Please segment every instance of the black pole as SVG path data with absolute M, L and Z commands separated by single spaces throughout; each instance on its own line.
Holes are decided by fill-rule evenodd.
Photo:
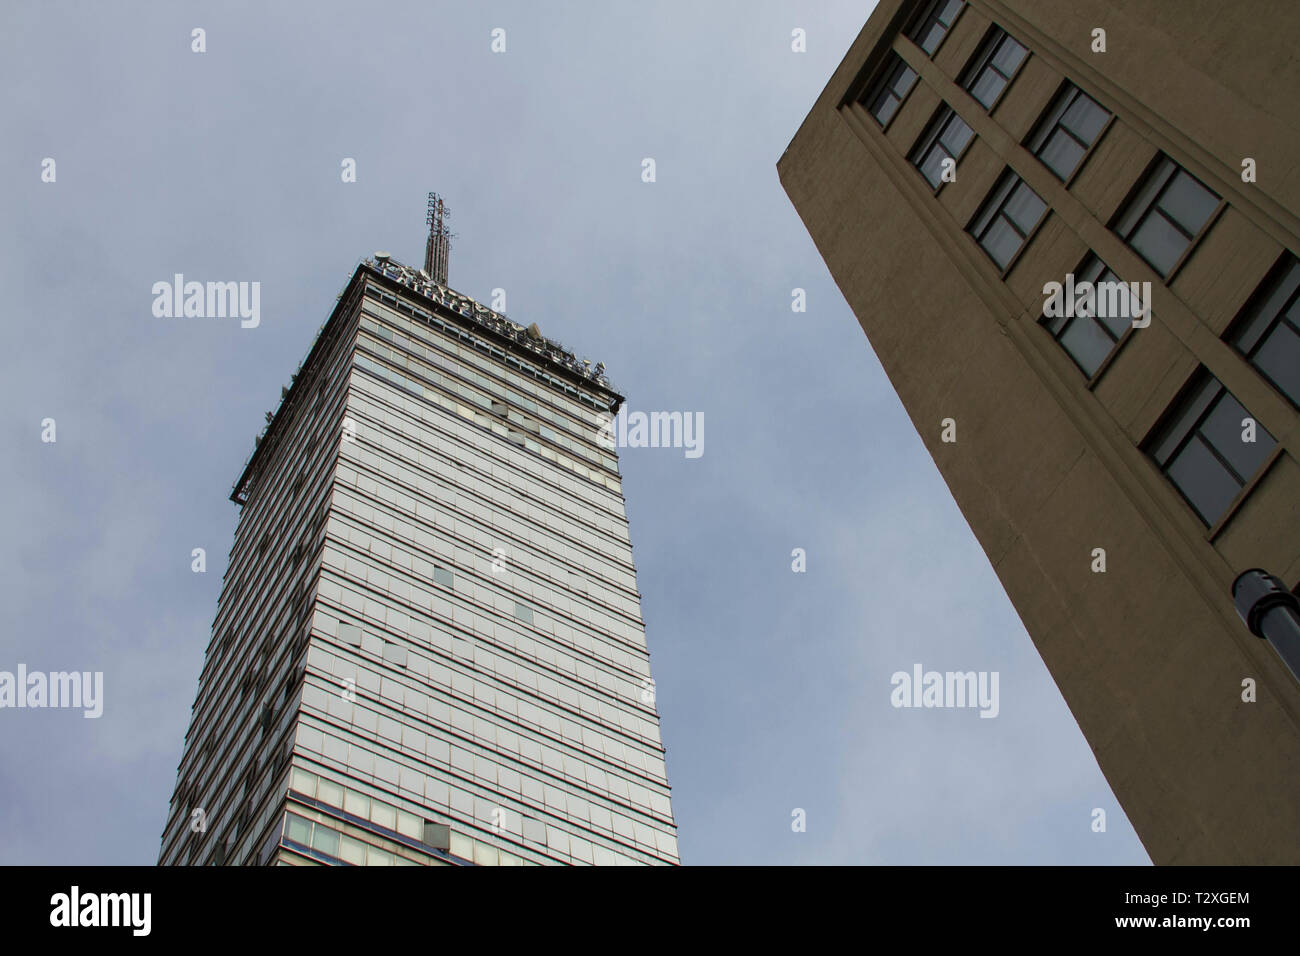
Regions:
M 1300 682 L 1300 600 L 1288 589 L 1283 581 L 1261 569 L 1256 568 L 1242 572 L 1233 583 L 1232 592 L 1237 611 L 1253 634 L 1269 642 L 1286 664 L 1296 679 Z

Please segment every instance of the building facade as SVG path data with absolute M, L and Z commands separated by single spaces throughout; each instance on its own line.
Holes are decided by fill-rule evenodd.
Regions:
M 1227 5 L 1206 0 L 881 0 L 777 165 L 781 181 L 1065 698 L 1127 815 L 1155 863 L 1300 863 L 1300 686 L 1278 652 L 1248 631 L 1234 610 L 1231 589 L 1237 573 L 1260 566 L 1295 588 L 1300 576 L 1300 145 L 1294 105 L 1300 97 L 1300 5 L 1247 0 Z
M 162 842 L 160 864 L 341 864 L 364 865 L 676 864 L 679 858 L 617 459 L 600 428 L 622 400 L 602 373 L 556 344 L 379 252 L 358 267 L 259 441 L 232 494 L 241 514 Z

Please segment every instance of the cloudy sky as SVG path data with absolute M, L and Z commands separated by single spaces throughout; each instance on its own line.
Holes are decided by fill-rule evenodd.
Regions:
M 104 671 L 105 705 L 98 721 L 69 710 L 0 710 L 0 863 L 154 863 L 238 512 L 227 498 L 263 424 L 359 260 L 378 249 L 422 263 L 425 192 L 439 190 L 452 208 L 451 286 L 485 302 L 502 287 L 510 316 L 604 363 L 632 409 L 699 411 L 706 421 L 704 455 L 688 460 L 680 449 L 624 449 L 621 464 L 684 863 L 1144 863 L 1149 861 L 1035 649 L 778 182 L 775 163 L 870 12 L 865 3 L 586 3 L 6 3 L 0 13 L 0 270 L 5 348 L 0 351 L 1 669 Z M 261 282 L 261 324 L 153 318 L 151 286 L 179 272 L 197 279 Z M 999 672 L 1000 713 L 892 707 L 890 676 L 914 668 Z M 194 547 L 208 550 L 207 574 L 189 570 Z M 806 289 L 807 312 L 792 312 L 792 289 Z M 206 30 L 206 53 L 191 52 L 193 28 Z M 1107 832 L 1092 832 L 1093 808 L 1107 811 Z M 356 160 L 357 182 L 342 183 L 343 159 Z M 791 51 L 793 29 L 806 30 L 807 52 Z M 57 442 L 40 440 L 45 418 L 55 419 Z M 493 29 L 505 30 L 506 52 L 491 52 Z M 792 571 L 793 549 L 806 550 L 807 571 Z M 643 159 L 655 159 L 656 182 L 642 182 Z M 41 182 L 44 158 L 55 159 L 55 182 Z M 806 833 L 791 830 L 794 809 L 806 811 Z

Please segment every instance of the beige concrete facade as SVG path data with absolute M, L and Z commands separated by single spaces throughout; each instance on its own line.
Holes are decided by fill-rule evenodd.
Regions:
M 1229 329 L 1284 255 L 1300 253 L 1299 3 L 1195 0 L 967 0 L 931 57 L 906 35 L 923 2 L 882 0 L 778 163 L 781 181 L 1045 661 L 1135 829 L 1156 864 L 1299 863 L 1300 859 L 1300 686 L 1271 647 L 1246 629 L 1232 607 L 1231 583 L 1246 568 L 1262 566 L 1294 588 L 1300 579 L 1300 410 L 1229 342 Z M 1202 366 L 1222 384 L 1278 443 L 1221 517 L 1208 526 L 1148 454 L 1154 433 Z M 1076 269 L 1090 249 L 1125 281 L 1152 283 L 1151 325 L 1126 332 L 1094 375 L 1084 374 L 1041 321 L 1045 285 Z M 1161 152 L 1222 198 L 1179 262 L 1164 278 L 1111 227 Z M 1025 144 L 1067 79 L 1112 114 L 1074 172 L 1062 182 Z M 966 229 L 1009 166 L 1049 207 L 1004 272 Z M 933 190 L 908 156 L 944 102 L 975 134 L 956 166 L 956 180 Z M 958 82 L 995 24 L 1029 51 L 990 111 Z M 857 99 L 891 62 L 891 51 L 919 76 L 884 127 Z M 943 442 L 941 421 L 955 420 L 956 442 Z M 1256 161 L 1257 182 L 1242 181 L 1246 158 Z M 1097 548 L 1106 550 L 1106 572 L 1092 570 Z M 1095 29 L 1105 29 L 1106 52 L 1094 52 Z M 1242 700 L 1245 680 L 1254 681 L 1255 701 Z

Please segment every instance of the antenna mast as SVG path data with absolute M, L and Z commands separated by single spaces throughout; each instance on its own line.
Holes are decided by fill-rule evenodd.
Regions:
M 436 284 L 447 286 L 450 242 L 452 235 L 446 222 L 450 215 L 450 210 L 436 192 L 429 192 L 428 197 L 427 215 L 426 219 L 429 231 L 426 247 L 425 270 Z

